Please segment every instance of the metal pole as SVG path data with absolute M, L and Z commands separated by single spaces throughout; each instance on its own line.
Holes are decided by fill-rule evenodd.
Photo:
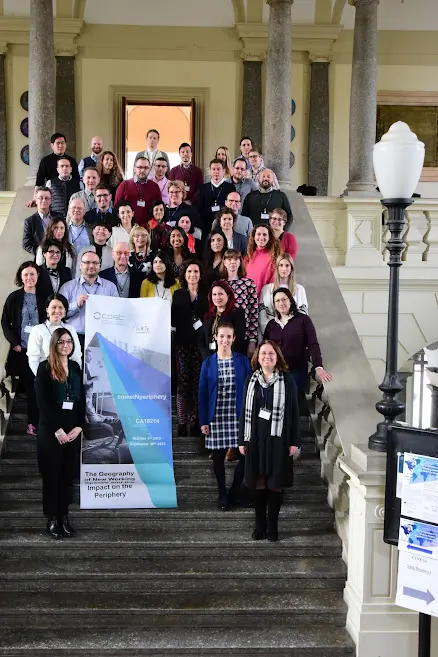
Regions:
M 423 613 L 419 613 L 419 626 L 418 649 L 418 657 L 430 657 L 431 653 L 431 616 Z
M 401 256 L 405 246 L 402 236 L 405 225 L 405 208 L 412 203 L 412 199 L 385 199 L 381 201 L 384 206 L 388 208 L 388 225 L 391 235 L 387 245 L 390 256 L 388 264 L 390 268 L 386 356 L 386 370 L 384 379 L 379 388 L 383 394 L 383 399 L 376 404 L 376 409 L 385 419 L 377 425 L 376 431 L 369 439 L 369 446 L 370 450 L 381 452 L 387 452 L 387 435 L 388 429 L 397 416 L 405 410 L 405 405 L 395 397 L 403 388 L 397 374 L 398 328 L 399 284 L 399 270 L 401 266 Z

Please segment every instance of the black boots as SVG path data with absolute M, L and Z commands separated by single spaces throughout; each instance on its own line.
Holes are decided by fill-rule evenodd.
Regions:
M 269 490 L 268 493 L 268 501 L 267 524 L 267 537 L 268 541 L 274 542 L 278 540 L 278 519 L 281 506 L 282 502 L 283 492 L 276 492 Z
M 60 539 L 62 536 L 62 527 L 58 519 L 51 517 L 53 518 L 48 518 L 47 525 L 47 531 L 50 535 L 52 537 L 55 539 Z
M 266 538 L 267 532 L 267 520 L 266 516 L 268 493 L 268 489 L 258 489 L 254 491 L 255 524 L 255 527 L 252 536 L 252 540 L 262 540 Z
M 73 528 L 69 522 L 68 517 L 68 515 L 64 515 L 61 520 L 62 532 L 63 536 L 68 538 L 76 536 L 76 532 Z

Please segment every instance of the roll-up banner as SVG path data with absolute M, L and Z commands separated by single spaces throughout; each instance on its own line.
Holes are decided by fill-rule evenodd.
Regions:
M 89 295 L 86 304 L 86 321 L 84 381 L 86 401 L 86 419 L 82 440 L 81 463 L 80 508 L 160 508 L 177 506 L 172 453 L 172 429 L 170 363 L 170 303 L 161 299 L 128 299 Z

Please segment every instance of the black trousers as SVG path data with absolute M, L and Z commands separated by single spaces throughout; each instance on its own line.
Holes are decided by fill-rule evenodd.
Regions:
M 37 453 L 39 469 L 42 476 L 43 486 L 43 514 L 49 518 L 59 518 L 67 514 L 72 498 L 73 483 L 79 457 L 81 439 L 79 435 L 73 442 L 61 445 L 53 434 L 49 434 L 43 430 L 38 430 L 37 437 Z
M 228 449 L 212 449 L 212 454 L 213 470 L 217 480 L 219 493 L 221 497 L 227 494 L 226 493 L 225 457 Z M 245 458 L 239 451 L 239 460 L 235 467 L 233 481 L 228 493 L 230 500 L 236 497 L 240 489 L 244 476 L 244 468 Z

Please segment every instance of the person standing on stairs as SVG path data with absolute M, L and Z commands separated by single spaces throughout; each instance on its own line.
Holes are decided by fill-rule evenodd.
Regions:
M 202 364 L 199 385 L 198 405 L 199 419 L 201 430 L 205 437 L 205 447 L 212 452 L 213 469 L 217 480 L 219 493 L 218 504 L 219 508 L 225 511 L 235 502 L 239 492 L 243 478 L 244 468 L 244 455 L 240 452 L 240 458 L 235 468 L 233 483 L 227 493 L 226 486 L 225 467 L 224 463 L 227 450 L 238 447 L 239 419 L 243 398 L 243 392 L 245 380 L 250 373 L 249 361 L 246 356 L 232 351 L 232 346 L 235 339 L 235 329 L 231 322 L 224 321 L 217 329 L 217 352 L 208 357 Z
M 293 455 L 300 447 L 299 426 L 299 410 L 296 384 L 292 376 L 287 371 L 287 365 L 279 347 L 273 342 L 264 340 L 257 349 L 251 361 L 253 373 L 246 379 L 239 428 L 239 452 L 245 456 L 244 484 L 254 492 L 255 518 L 255 526 L 252 536 L 252 540 L 261 540 L 266 538 L 270 541 L 278 541 L 278 519 L 282 501 L 283 489 L 292 485 L 293 471 Z
M 36 395 L 40 416 L 37 435 L 37 453 L 39 469 L 43 480 L 43 512 L 47 519 L 47 531 L 55 539 L 75 536 L 75 531 L 68 520 L 68 511 L 71 500 L 73 481 L 80 449 L 80 435 L 85 422 L 85 400 L 81 369 L 77 362 L 71 359 L 74 352 L 74 343 L 72 335 L 65 327 L 59 327 L 53 332 L 50 342 L 48 359 L 39 364 L 36 379 Z

